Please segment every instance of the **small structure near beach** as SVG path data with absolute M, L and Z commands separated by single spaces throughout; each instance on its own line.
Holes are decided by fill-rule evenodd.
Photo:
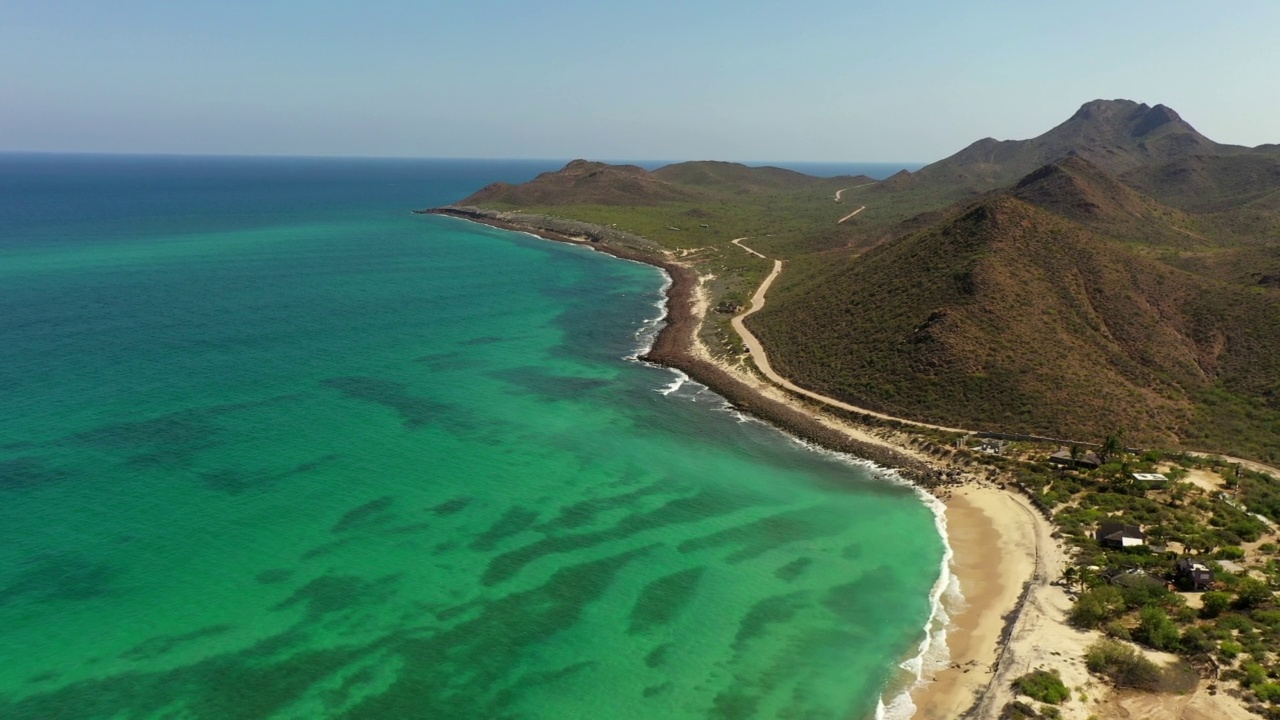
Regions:
M 1088 469 L 1095 469 L 1101 466 L 1101 461 L 1097 454 L 1092 452 L 1083 453 L 1077 457 L 1073 458 L 1070 450 L 1063 448 L 1049 456 L 1048 463 L 1068 467 L 1072 467 Z
M 1123 548 L 1141 546 L 1146 544 L 1146 534 L 1138 525 L 1131 525 L 1115 522 L 1102 522 L 1096 534 L 1096 539 L 1102 545 L 1110 547 Z
M 1181 582 L 1198 591 L 1209 590 L 1213 585 L 1213 571 L 1205 565 L 1190 558 L 1185 557 L 1178 560 L 1175 571 L 1175 577 Z

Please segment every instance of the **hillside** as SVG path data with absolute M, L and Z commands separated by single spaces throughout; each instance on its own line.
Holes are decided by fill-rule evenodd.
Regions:
M 629 206 L 693 200 L 701 197 L 698 192 L 682 188 L 654 177 L 647 171 L 637 166 L 608 164 L 575 159 L 559 171 L 542 173 L 532 181 L 518 185 L 496 183 L 489 185 L 465 199 L 459 204 L 468 205 L 552 206 L 571 204 L 589 204 Z
M 1031 175 L 1016 191 L 999 193 L 958 210 L 944 222 L 851 259 L 824 274 L 794 274 L 775 291 L 776 303 L 752 319 L 752 327 L 770 348 L 777 369 L 812 389 L 881 411 L 934 422 L 1003 431 L 1095 439 L 1121 428 L 1136 442 L 1170 446 L 1189 441 L 1229 448 L 1243 441 L 1237 429 L 1261 419 L 1269 433 L 1280 432 L 1280 293 L 1260 293 L 1193 275 L 1144 257 L 1078 224 L 1014 196 L 1062 171 L 1055 167 Z M 1107 198 L 1109 216 L 1144 209 L 1125 198 Z M 1260 441 L 1252 451 L 1269 453 Z
M 742 196 L 787 193 L 815 189 L 825 192 L 849 185 L 875 182 L 867 176 L 820 178 L 776 167 L 751 167 L 737 163 L 700 161 L 672 164 L 651 172 L 635 165 L 614 165 L 575 159 L 559 170 L 540 174 L 532 181 L 518 185 L 495 182 L 461 201 L 460 205 L 554 206 L 585 205 L 641 206 L 668 203 L 691 203 L 730 200 L 742 200 Z

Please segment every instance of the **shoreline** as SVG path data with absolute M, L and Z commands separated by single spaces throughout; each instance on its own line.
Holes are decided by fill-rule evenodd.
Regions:
M 637 352 L 635 359 L 675 370 L 720 395 L 733 407 L 819 448 L 869 462 L 917 489 L 933 514 L 945 549 L 937 581 L 930 592 L 931 612 L 916 651 L 896 665 L 917 678 L 888 697 L 889 689 L 883 691 L 874 717 L 895 720 L 908 717 L 985 717 L 992 707 L 997 708 L 999 667 L 1030 591 L 1037 585 L 1036 559 L 1029 562 L 1020 550 L 1030 547 L 1036 554 L 1053 529 L 1016 491 L 966 477 L 935 443 L 874 436 L 868 428 L 897 428 L 869 417 L 861 428 L 813 408 L 753 374 L 713 359 L 696 335 L 707 309 L 701 277 L 690 267 L 660 255 L 526 223 L 513 222 L 468 209 L 447 207 L 417 212 L 442 215 L 555 241 L 588 247 L 619 258 L 658 267 L 667 277 L 665 315 L 649 350 Z

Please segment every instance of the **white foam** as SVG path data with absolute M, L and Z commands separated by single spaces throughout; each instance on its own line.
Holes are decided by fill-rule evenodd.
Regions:
M 656 390 L 656 391 L 665 396 L 669 396 L 674 392 L 680 389 L 689 379 L 687 375 L 681 371 L 675 370 L 675 377 L 670 384 Z
M 640 361 L 639 358 L 649 353 L 665 323 L 668 313 L 668 307 L 667 292 L 673 284 L 673 278 L 663 268 L 657 268 L 662 275 L 663 283 L 659 291 L 659 298 L 653 304 L 658 310 L 657 316 L 643 321 L 635 334 L 638 344 L 633 353 L 623 358 L 629 361 Z M 661 367 L 650 363 L 645 363 L 655 367 Z

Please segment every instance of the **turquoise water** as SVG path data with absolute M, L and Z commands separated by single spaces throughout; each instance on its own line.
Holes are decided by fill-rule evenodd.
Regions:
M 930 512 L 912 492 L 734 415 L 714 394 L 630 360 L 656 314 L 662 280 L 657 270 L 570 247 L 407 210 L 453 200 L 494 179 L 520 181 L 548 167 L 537 163 L 498 163 L 0 156 L 0 589 L 0 718 L 855 718 L 868 716 L 921 637 L 943 549 Z

